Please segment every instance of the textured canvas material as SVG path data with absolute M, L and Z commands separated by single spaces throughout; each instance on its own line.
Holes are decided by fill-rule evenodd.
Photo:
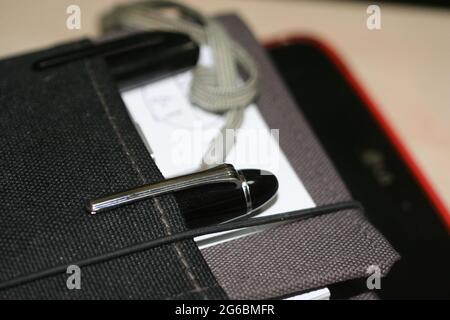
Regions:
M 88 44 L 84 41 L 40 52 L 0 61 L 0 196 L 0 282 L 59 265 L 109 252 L 141 242 L 184 230 L 185 226 L 173 197 L 167 196 L 126 206 L 106 213 L 91 215 L 84 209 L 87 200 L 163 179 L 131 122 L 115 85 L 111 80 L 102 58 L 86 59 L 39 72 L 32 71 L 31 64 L 39 58 Z M 226 297 L 212 275 L 193 241 L 189 240 L 122 257 L 111 261 L 84 267 L 81 271 L 81 290 L 68 290 L 66 286 L 67 273 L 0 291 L 0 298 L 56 298 L 67 299 L 90 298 L 108 298 L 213 299 Z
M 372 291 L 368 291 L 354 296 L 349 299 L 352 300 L 380 300 L 376 293 L 377 292 Z
M 202 250 L 204 256 L 220 284 L 231 298 L 272 298 L 321 287 L 329 284 L 366 276 L 367 266 L 378 265 L 384 275 L 399 257 L 382 235 L 367 221 L 362 212 L 349 210 L 276 227 L 266 231 Z M 317 205 L 327 204 L 352 199 L 350 195 L 301 113 L 270 61 L 267 55 L 243 23 L 236 16 L 225 16 L 220 18 L 235 39 L 252 54 L 259 67 L 261 77 L 260 92 L 257 104 L 269 127 L 279 129 L 280 146 Z

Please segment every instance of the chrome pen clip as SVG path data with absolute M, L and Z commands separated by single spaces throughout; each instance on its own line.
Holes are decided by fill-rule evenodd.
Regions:
M 234 183 L 237 188 L 241 187 L 242 181 L 238 172 L 231 164 L 223 164 L 207 170 L 168 179 L 155 183 L 146 185 L 122 192 L 90 201 L 87 206 L 87 210 L 92 214 L 105 211 L 142 200 L 147 199 L 169 193 L 183 190 L 204 185 L 219 183 Z

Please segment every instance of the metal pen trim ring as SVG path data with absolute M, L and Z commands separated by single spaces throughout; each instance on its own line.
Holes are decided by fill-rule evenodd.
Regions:
M 250 213 L 253 209 L 252 201 L 251 199 L 250 188 L 245 177 L 239 169 L 237 172 L 240 180 L 241 182 L 241 187 L 243 191 L 246 203 L 246 207 L 247 211 L 246 213 Z

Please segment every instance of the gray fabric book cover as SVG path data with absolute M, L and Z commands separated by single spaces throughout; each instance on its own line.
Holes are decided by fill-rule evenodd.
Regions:
M 202 253 L 221 286 L 232 299 L 260 299 L 286 296 L 297 292 L 301 292 L 348 280 L 367 277 L 367 268 L 371 265 L 377 265 L 384 276 L 400 257 L 383 236 L 368 222 L 363 213 L 356 210 L 348 210 L 310 219 L 278 226 L 256 234 L 203 249 Z M 351 199 L 351 196 L 302 115 L 301 111 L 285 87 L 265 51 L 243 22 L 236 15 L 227 15 L 218 18 L 228 30 L 234 39 L 242 45 L 254 58 L 260 69 L 260 94 L 256 103 L 269 127 L 279 129 L 280 146 L 298 175 L 317 205 L 323 205 Z

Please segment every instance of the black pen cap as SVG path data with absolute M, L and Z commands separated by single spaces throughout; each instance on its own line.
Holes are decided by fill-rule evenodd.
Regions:
M 278 182 L 276 177 L 269 172 L 255 169 L 239 170 L 243 182 L 239 188 L 234 183 L 221 183 L 201 186 L 187 190 L 174 193 L 186 222 L 187 226 L 191 228 L 217 224 L 244 216 L 259 208 L 273 198 L 277 191 L 278 187 Z M 247 184 L 249 190 L 245 190 Z
M 278 189 L 278 181 L 275 175 L 268 171 L 256 169 L 248 169 L 244 170 L 239 170 L 244 177 L 246 182 L 249 186 L 250 190 L 250 194 L 252 205 L 252 211 L 257 209 L 269 201 L 276 193 Z

